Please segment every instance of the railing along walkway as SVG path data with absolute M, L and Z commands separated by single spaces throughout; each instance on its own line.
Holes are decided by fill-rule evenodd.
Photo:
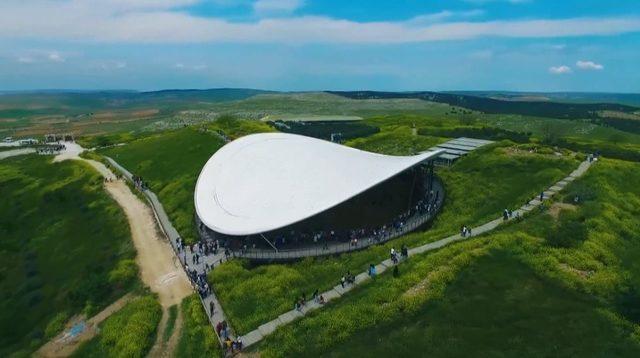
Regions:
M 415 215 L 411 217 L 399 228 L 390 228 L 383 236 L 372 236 L 363 238 L 359 238 L 355 245 L 350 242 L 337 242 L 317 243 L 310 247 L 295 249 L 283 249 L 276 251 L 272 249 L 251 249 L 234 251 L 233 256 L 256 261 L 287 261 L 310 257 L 334 255 L 362 250 L 371 246 L 381 244 L 398 237 L 413 231 L 427 223 L 440 211 L 444 201 L 444 191 L 441 183 L 436 179 L 434 179 L 435 192 L 438 192 L 438 199 L 433 205 L 432 210 L 422 215 Z
M 227 259 L 224 255 L 222 250 L 216 255 L 200 256 L 200 260 L 198 264 L 193 263 L 190 259 L 193 254 L 189 246 L 186 246 L 182 252 L 178 250 L 177 241 L 179 234 L 172 224 L 162 205 L 155 194 L 151 190 L 143 189 L 141 191 L 145 196 L 150 204 L 160 228 L 168 238 L 176 256 L 184 270 L 186 264 L 191 269 L 195 269 L 198 274 L 206 273 L 205 264 L 211 267 L 217 266 Z M 212 287 L 212 293 L 203 299 L 198 293 L 205 311 L 214 330 L 218 322 L 226 321 L 226 318 L 222 306 L 216 296 L 214 287 Z M 126 169 L 110 157 L 105 156 L 105 158 L 110 164 L 124 175 L 126 179 L 132 182 L 133 175 Z M 230 328 L 230 335 L 231 339 L 235 339 L 234 331 L 227 320 L 227 324 Z M 215 308 L 212 315 L 210 311 L 210 304 L 213 303 Z M 223 344 L 222 339 L 217 335 L 221 345 Z M 198 291 L 192 281 L 192 283 L 196 292 Z

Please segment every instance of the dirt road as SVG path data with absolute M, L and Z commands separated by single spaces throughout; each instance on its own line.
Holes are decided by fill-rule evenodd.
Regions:
M 122 181 L 107 182 L 105 186 L 108 192 L 124 210 L 130 225 L 133 241 L 137 251 L 136 260 L 138 264 L 143 282 L 159 295 L 160 304 L 165 308 L 175 304 L 179 304 L 183 298 L 189 295 L 193 292 L 186 275 L 176 258 L 169 244 L 163 239 L 162 234 L 158 232 L 153 214 L 150 208 L 131 192 L 130 188 Z
M 124 181 L 116 179 L 115 175 L 105 166 L 99 162 L 79 157 L 83 149 L 75 143 L 66 143 L 67 150 L 54 158 L 54 162 L 66 160 L 82 160 L 94 167 L 102 176 L 108 179 L 105 183 L 105 189 L 123 209 L 129 223 L 133 242 L 137 252 L 136 261 L 139 267 L 141 279 L 154 292 L 158 294 L 159 302 L 163 308 L 163 315 L 166 316 L 167 308 L 175 304 L 179 304 L 185 297 L 193 293 L 189 280 L 173 252 L 171 247 L 157 227 L 153 213 L 150 208 L 133 193 Z M 71 355 L 83 340 L 87 340 L 96 335 L 97 324 L 123 307 L 130 298 L 126 296 L 86 322 L 86 329 L 76 337 L 68 338 L 68 329 L 55 339 L 43 346 L 35 355 L 43 357 L 63 357 Z M 151 348 L 154 355 L 168 356 L 172 353 L 178 333 L 182 327 L 182 316 L 176 326 L 176 331 L 169 342 Z M 162 319 L 161 328 L 166 321 L 166 317 Z

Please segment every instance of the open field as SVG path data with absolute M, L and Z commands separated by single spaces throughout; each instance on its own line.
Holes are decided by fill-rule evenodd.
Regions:
M 640 255 L 640 224 L 636 219 L 639 213 L 640 190 L 628 183 L 640 180 L 640 166 L 636 163 L 606 160 L 594 166 L 586 176 L 571 184 L 561 200 L 571 202 L 577 193 L 582 198 L 575 211 L 562 211 L 558 220 L 548 213 L 537 213 L 522 222 L 506 226 L 497 233 L 447 247 L 425 255 L 419 255 L 400 265 L 400 277 L 385 274 L 324 309 L 280 329 L 255 348 L 264 356 L 356 356 L 364 353 L 376 355 L 411 355 L 450 356 L 472 351 L 481 355 L 570 356 L 637 356 L 640 352 L 638 293 L 638 266 L 634 262 Z M 559 232 L 572 233 L 568 239 L 559 241 L 554 235 Z M 568 224 L 572 230 L 562 230 Z
M 90 316 L 123 294 L 137 282 L 137 269 L 133 262 L 134 252 L 127 222 L 120 208 L 103 190 L 101 177 L 86 164 L 73 161 L 50 163 L 51 157 L 29 155 L 0 160 L 0 194 L 3 199 L 0 203 L 0 290 L 2 294 L 0 301 L 0 327 L 3 333 L 0 339 L 0 355 L 7 356 L 14 352 L 29 353 L 57 333 L 69 317 L 82 312 Z
M 226 90 L 231 92 L 225 95 L 224 90 L 209 90 L 218 92 L 213 94 L 201 93 L 197 91 L 155 92 L 147 96 L 134 93 L 123 93 L 45 94 L 36 95 L 22 94 L 0 96 L 0 137 L 9 135 L 18 136 L 41 135 L 52 132 L 72 132 L 78 135 L 94 135 L 118 132 L 180 128 L 187 124 L 210 122 L 224 115 L 230 115 L 250 119 L 274 118 L 281 119 L 298 117 L 313 118 L 328 116 L 332 118 L 342 118 L 365 117 L 377 114 L 403 113 L 444 114 L 451 106 L 414 99 L 391 99 L 358 101 L 321 92 L 267 94 L 257 91 Z

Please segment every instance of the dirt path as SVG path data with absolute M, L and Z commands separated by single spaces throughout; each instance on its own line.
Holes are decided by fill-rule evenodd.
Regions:
M 156 358 L 157 357 L 173 357 L 182 331 L 183 320 L 180 307 L 178 307 L 177 313 L 172 334 L 166 342 L 163 340 L 165 331 L 167 327 L 168 317 L 169 315 L 167 310 L 164 310 L 162 319 L 159 325 L 156 341 L 153 346 L 148 355 L 148 357 Z
M 105 189 L 124 211 L 129 223 L 133 242 L 137 252 L 136 259 L 140 272 L 141 279 L 153 292 L 158 294 L 159 302 L 163 309 L 163 316 L 159 328 L 159 336 L 161 336 L 168 316 L 167 311 L 168 307 L 179 303 L 187 296 L 193 292 L 187 277 L 176 258 L 170 245 L 157 228 L 156 221 L 150 208 L 138 198 L 122 180 L 116 180 L 116 176 L 105 166 L 101 163 L 96 161 L 79 157 L 84 148 L 74 143 L 65 143 L 67 150 L 55 157 L 54 162 L 66 160 L 80 160 L 88 163 L 102 175 L 109 180 L 105 183 Z M 68 339 L 55 339 L 43 346 L 38 352 L 41 357 L 62 357 L 71 355 L 82 341 L 86 341 L 97 334 L 96 325 L 124 306 L 125 302 L 119 300 L 87 322 L 87 328 L 72 341 Z M 169 355 L 174 351 L 165 349 L 161 337 L 150 351 L 164 356 Z M 176 321 L 175 330 L 171 338 L 177 341 L 173 336 L 180 331 L 183 322 L 180 317 L 180 327 Z M 78 322 L 70 322 L 71 326 L 75 325 Z
M 62 333 L 41 347 L 34 355 L 37 357 L 68 357 L 79 347 L 81 343 L 93 338 L 98 332 L 98 325 L 108 317 L 122 308 L 136 296 L 129 293 L 119 299 L 107 307 L 102 311 L 90 319 L 85 322 L 85 317 L 80 315 L 74 317 L 70 319 Z M 72 335 L 73 326 L 84 325 L 85 329 L 80 333 L 76 335 Z
M 175 351 L 182 333 L 183 325 L 183 320 L 182 311 L 178 306 L 177 316 L 176 318 L 174 331 L 169 339 L 166 343 L 163 352 L 162 357 L 171 357 L 175 355 Z
M 164 309 L 181 302 L 183 298 L 191 294 L 192 289 L 185 273 L 176 259 L 171 247 L 162 237 L 156 227 L 156 223 L 150 208 L 143 203 L 138 197 L 134 195 L 123 181 L 117 180 L 112 182 L 108 182 L 104 185 L 108 192 L 124 210 L 130 225 L 133 241 L 137 251 L 136 261 L 138 264 L 143 282 L 150 287 L 152 291 L 158 294 L 160 303 Z
M 177 261 L 171 247 L 159 232 L 151 209 L 136 196 L 131 191 L 124 181 L 116 180 L 116 176 L 103 164 L 94 160 L 85 159 L 78 156 L 84 149 L 77 143 L 65 142 L 65 151 L 54 157 L 54 162 L 66 160 L 81 160 L 91 165 L 104 177 L 111 180 L 105 183 L 105 189 L 123 209 L 128 220 L 135 248 L 137 252 L 136 261 L 139 267 L 142 281 L 154 292 L 158 294 L 160 303 L 164 309 L 181 302 L 182 299 L 192 293 L 189 280 Z

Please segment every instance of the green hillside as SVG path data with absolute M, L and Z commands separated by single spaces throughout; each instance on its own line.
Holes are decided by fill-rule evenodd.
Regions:
M 137 270 L 133 260 L 135 253 L 131 242 L 128 224 L 122 210 L 103 190 L 101 177 L 86 164 L 74 161 L 50 164 L 51 157 L 35 156 L 21 156 L 0 161 L 0 233 L 0 331 L 0 356 L 7 356 L 18 352 L 26 354 L 34 350 L 60 330 L 68 317 L 81 312 L 91 315 L 126 292 L 137 279 Z

